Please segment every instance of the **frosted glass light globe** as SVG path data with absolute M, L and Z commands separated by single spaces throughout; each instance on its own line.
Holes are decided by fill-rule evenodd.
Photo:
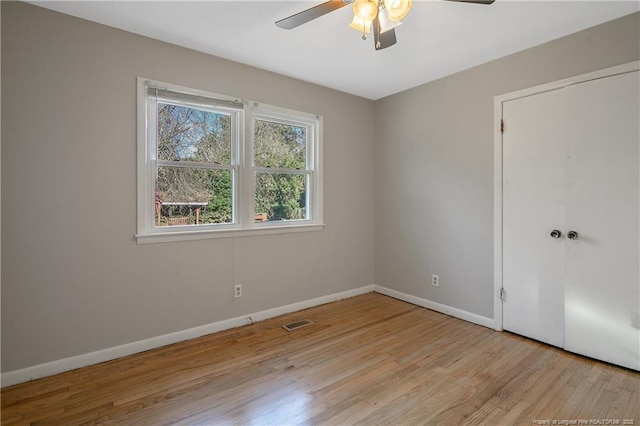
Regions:
M 377 16 L 378 10 L 377 2 L 374 0 L 355 0 L 353 7 L 354 14 L 359 18 L 365 21 L 371 21 Z

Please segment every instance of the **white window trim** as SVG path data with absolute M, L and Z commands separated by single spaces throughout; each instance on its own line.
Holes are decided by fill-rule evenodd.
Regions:
M 289 110 L 284 108 L 226 96 L 138 77 L 137 82 L 137 232 L 135 236 L 138 244 L 192 240 L 292 233 L 322 230 L 324 227 L 322 201 L 322 138 L 323 118 L 316 115 Z M 149 86 L 208 98 L 244 104 L 244 109 L 236 111 L 236 123 L 234 143 L 237 145 L 232 149 L 232 164 L 237 177 L 233 189 L 233 223 L 182 227 L 178 226 L 160 229 L 155 227 L 155 191 L 154 170 L 157 165 L 154 152 L 150 152 L 152 147 L 147 138 L 155 139 L 155 128 L 149 124 L 150 113 L 148 109 L 147 92 Z M 297 125 L 303 125 L 308 129 L 307 158 L 307 169 L 300 172 L 309 174 L 307 194 L 307 206 L 311 206 L 307 220 L 255 223 L 253 217 L 255 208 L 254 203 L 255 184 L 254 175 L 256 169 L 253 165 L 253 126 L 254 118 L 264 118 Z M 269 172 L 276 172 L 280 169 L 270 169 Z
M 296 112 L 295 116 L 291 115 L 290 111 L 279 107 L 253 102 L 250 108 L 249 118 L 246 124 L 248 128 L 246 134 L 254 136 L 253 124 L 256 119 L 272 120 L 276 122 L 305 127 L 307 131 L 308 143 L 307 142 L 306 168 L 296 172 L 303 174 L 309 174 L 307 193 L 307 206 L 313 207 L 308 213 L 311 219 L 307 221 L 295 221 L 251 223 L 251 227 L 257 229 L 264 228 L 289 227 L 294 223 L 298 224 L 316 222 L 315 218 L 319 218 L 319 222 L 322 223 L 322 182 L 320 170 L 315 170 L 322 165 L 321 154 L 321 147 L 322 117 L 306 113 Z M 252 156 L 248 159 L 251 166 L 247 171 L 247 182 L 251 185 L 245 194 L 255 194 L 255 184 L 254 173 L 262 171 L 269 173 L 295 173 L 296 171 L 290 169 L 281 169 L 256 167 Z M 248 211 L 255 212 L 254 197 L 250 196 L 248 201 L 251 203 Z M 253 149 L 249 154 L 253 154 Z

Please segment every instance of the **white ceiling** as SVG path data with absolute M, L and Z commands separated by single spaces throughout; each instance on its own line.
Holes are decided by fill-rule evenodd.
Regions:
M 178 45 L 371 99 L 378 99 L 509 54 L 640 10 L 640 1 L 532 1 L 498 0 L 490 6 L 440 1 L 415 0 L 411 11 L 397 30 L 398 45 L 375 52 L 372 37 L 363 42 L 360 34 L 348 27 L 352 16 L 351 7 L 347 6 L 292 30 L 283 30 L 274 25 L 275 21 L 323 2 L 319 1 L 236 1 L 34 1 L 37 5 Z

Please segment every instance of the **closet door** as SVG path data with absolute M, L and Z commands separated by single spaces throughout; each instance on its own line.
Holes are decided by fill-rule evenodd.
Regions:
M 564 345 L 564 142 L 564 105 L 562 89 L 509 101 L 503 103 L 503 116 L 506 126 L 503 136 L 503 287 L 506 294 L 503 306 L 503 329 L 560 347 Z M 556 238 L 550 235 L 555 229 L 563 233 Z
M 565 240 L 566 269 L 565 280 L 565 349 L 638 370 L 640 366 L 640 277 L 639 272 L 640 210 L 639 162 L 640 78 L 638 71 L 574 85 L 565 89 L 566 105 L 565 124 L 566 167 L 565 182 L 566 204 L 565 217 L 566 231 L 576 231 L 577 239 Z

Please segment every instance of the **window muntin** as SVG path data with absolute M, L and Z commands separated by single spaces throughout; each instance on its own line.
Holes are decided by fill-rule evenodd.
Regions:
M 322 117 L 138 78 L 139 115 L 145 119 L 139 121 L 138 168 L 138 242 L 149 242 L 207 238 L 226 235 L 230 232 L 239 235 L 250 235 L 254 233 L 293 232 L 322 229 L 321 147 Z

